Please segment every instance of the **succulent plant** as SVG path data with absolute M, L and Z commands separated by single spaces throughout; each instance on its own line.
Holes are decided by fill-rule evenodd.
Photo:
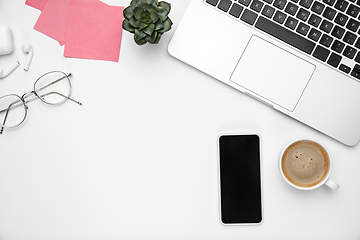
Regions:
M 171 8 L 170 4 L 164 1 L 159 2 L 156 0 L 132 0 L 129 6 L 125 8 L 123 12 L 124 18 L 123 24 L 122 26 L 124 30 L 134 33 L 134 39 L 137 45 L 142 45 L 147 43 L 155 44 L 159 42 L 162 34 L 170 30 L 173 23 L 168 16 Z

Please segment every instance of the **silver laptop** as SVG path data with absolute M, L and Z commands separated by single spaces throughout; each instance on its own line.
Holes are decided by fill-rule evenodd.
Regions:
M 321 2 L 314 0 L 191 0 L 191 1 L 168 46 L 169 53 L 176 58 L 268 105 L 349 146 L 355 146 L 360 139 L 360 42 L 358 32 L 360 28 L 359 14 L 360 6 L 346 0 L 325 0 Z

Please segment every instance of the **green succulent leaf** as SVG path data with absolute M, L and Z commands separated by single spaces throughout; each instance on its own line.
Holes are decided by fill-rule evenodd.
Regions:
M 157 5 L 152 4 L 148 4 L 143 7 L 148 11 L 152 13 L 152 12 L 156 12 L 157 10 Z
M 136 17 L 132 17 L 131 19 L 130 17 L 129 24 L 135 28 L 137 28 L 139 25 L 139 21 L 134 18 Z
M 158 33 L 156 38 L 154 42 L 154 44 L 160 43 L 159 42 L 162 34 Z
M 133 13 L 134 17 L 138 20 L 140 20 L 142 13 L 143 15 L 143 9 L 145 8 L 141 7 L 135 7 L 133 11 Z
M 143 28 L 143 32 L 150 36 L 151 35 L 153 34 L 155 28 L 155 24 L 151 23 L 153 24 L 151 24 L 147 27 L 144 29 Z
M 144 0 L 144 2 L 146 2 L 147 4 L 151 4 L 155 1 L 153 0 Z
M 164 8 L 160 7 L 159 6 L 158 11 L 159 17 L 163 23 L 167 18 L 169 13 L 169 11 Z
M 130 2 L 130 6 L 134 6 L 140 1 L 138 0 L 133 0 Z
M 154 44 L 156 40 L 158 34 L 155 30 L 151 36 L 147 36 L 145 39 L 146 41 L 152 44 Z
M 135 28 L 129 24 L 129 20 L 128 19 L 124 19 L 122 26 L 125 30 L 130 32 L 133 33 L 135 32 Z
M 130 6 L 128 7 L 123 10 L 123 14 L 126 19 L 130 19 L 133 15 L 133 11 L 131 7 Z
M 161 21 L 160 17 L 155 24 L 155 30 L 157 31 L 163 28 L 164 26 L 163 21 Z
M 158 7 L 159 7 L 166 9 L 169 13 L 171 9 L 171 5 L 168 3 L 164 1 L 162 1 L 158 3 Z
M 136 29 L 135 30 L 135 34 L 137 37 L 137 39 L 141 39 L 147 36 L 146 33 L 143 32 L 143 31 Z
M 151 15 L 152 24 L 153 23 L 155 23 L 159 18 L 159 14 L 157 12 L 153 12 Z
M 141 22 L 140 20 L 139 23 L 138 29 L 141 30 L 142 30 L 148 26 L 149 24 Z
M 144 1 L 142 0 L 137 0 L 131 3 L 131 7 L 134 9 L 137 7 L 141 7 L 141 8 L 146 5 L 148 4 Z
M 163 33 L 170 30 L 173 23 L 172 22 L 170 19 L 171 18 L 167 18 L 165 22 L 164 23 L 164 28 L 158 31 L 159 33 Z
M 147 41 L 144 39 L 146 38 L 138 39 L 136 35 L 134 35 L 134 41 L 135 41 L 137 45 L 142 45 L 146 44 Z
M 157 7 L 152 5 L 147 5 L 144 7 L 150 14 L 151 22 L 154 23 L 158 20 L 159 16 L 159 14 L 157 12 Z

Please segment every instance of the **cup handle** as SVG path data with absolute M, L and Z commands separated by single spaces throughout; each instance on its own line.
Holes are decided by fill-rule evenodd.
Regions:
M 334 190 L 338 190 L 340 186 L 336 183 L 333 181 L 329 179 L 324 183 L 327 185 L 327 186 Z

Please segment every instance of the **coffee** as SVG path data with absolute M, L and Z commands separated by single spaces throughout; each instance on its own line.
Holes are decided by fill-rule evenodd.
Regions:
M 306 188 L 314 186 L 321 182 L 326 176 L 329 170 L 329 157 L 326 150 L 319 144 L 315 142 L 308 140 L 301 140 L 291 144 L 284 152 L 282 156 L 281 165 L 282 170 L 286 178 L 292 183 L 300 187 L 306 187 Z

